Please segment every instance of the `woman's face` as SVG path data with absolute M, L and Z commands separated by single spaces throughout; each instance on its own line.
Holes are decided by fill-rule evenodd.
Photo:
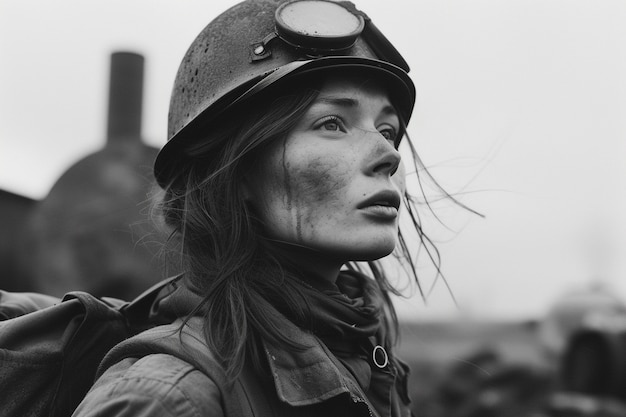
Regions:
M 290 134 L 283 140 L 273 142 L 260 156 L 257 163 L 246 178 L 246 197 L 266 227 L 265 233 L 271 238 L 311 249 L 333 259 L 345 262 L 352 260 L 374 260 L 391 253 L 396 245 L 398 222 L 398 211 L 404 191 L 404 172 L 400 164 L 400 155 L 393 145 L 400 128 L 399 119 L 384 90 L 375 84 L 364 81 L 344 78 L 332 78 L 323 85 L 318 96 Z

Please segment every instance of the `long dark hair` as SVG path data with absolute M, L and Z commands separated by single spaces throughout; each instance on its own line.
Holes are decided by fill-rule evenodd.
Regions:
M 177 246 L 187 283 L 205 297 L 195 312 L 204 316 L 206 342 L 231 378 L 237 377 L 246 360 L 251 360 L 256 367 L 261 367 L 261 353 L 258 349 L 260 339 L 293 349 L 302 348 L 296 342 L 284 337 L 272 312 L 272 300 L 279 300 L 292 316 L 306 320 L 308 305 L 292 269 L 286 268 L 271 249 L 271 243 L 263 237 L 256 215 L 245 202 L 242 187 L 242 178 L 255 162 L 255 158 L 271 141 L 285 139 L 318 95 L 320 83 L 309 83 L 307 87 L 287 86 L 255 99 L 223 116 L 198 145 L 187 150 L 190 162 L 165 188 L 161 209 L 166 224 L 171 228 L 170 243 Z M 389 328 L 386 344 L 391 347 L 397 334 L 398 320 L 389 295 L 400 293 L 388 280 L 378 262 L 374 261 L 366 264 L 367 273 L 377 281 L 385 302 L 385 317 Z M 431 254 L 434 247 L 422 231 L 413 203 L 407 193 L 405 203 L 420 240 Z M 415 268 L 403 235 L 400 233 L 395 256 L 407 260 L 410 274 L 420 286 Z M 363 264 L 350 263 L 347 268 L 363 270 Z

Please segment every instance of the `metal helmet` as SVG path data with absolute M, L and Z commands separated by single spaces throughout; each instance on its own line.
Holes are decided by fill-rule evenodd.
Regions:
M 171 97 L 168 124 L 168 141 L 157 156 L 154 171 L 158 183 L 164 187 L 186 163 L 185 148 L 201 140 L 208 141 L 207 135 L 203 134 L 218 117 L 234 106 L 278 83 L 313 72 L 355 70 L 374 73 L 383 79 L 404 122 L 408 122 L 415 102 L 415 87 L 408 75 L 409 68 L 406 62 L 394 47 L 374 25 L 369 17 L 347 1 L 315 0 L 247 0 L 227 10 L 208 24 L 191 44 L 179 67 Z

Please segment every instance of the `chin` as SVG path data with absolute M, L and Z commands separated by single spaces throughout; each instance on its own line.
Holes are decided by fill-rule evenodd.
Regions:
M 395 238 L 392 242 L 377 242 L 373 245 L 364 245 L 356 243 L 348 249 L 345 258 L 349 261 L 372 261 L 380 259 L 390 254 L 394 251 L 396 244 Z
M 373 250 L 370 252 L 365 253 L 361 260 L 364 261 L 372 261 L 377 260 L 389 255 L 393 252 L 394 248 L 394 247 L 389 248 L 391 249 L 387 249 Z

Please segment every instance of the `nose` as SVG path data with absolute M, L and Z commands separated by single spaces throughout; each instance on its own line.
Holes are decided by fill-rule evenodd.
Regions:
M 379 143 L 374 152 L 375 157 L 373 159 L 370 168 L 372 174 L 380 174 L 389 176 L 393 176 L 398 169 L 401 159 L 401 155 L 386 139 L 383 143 Z

